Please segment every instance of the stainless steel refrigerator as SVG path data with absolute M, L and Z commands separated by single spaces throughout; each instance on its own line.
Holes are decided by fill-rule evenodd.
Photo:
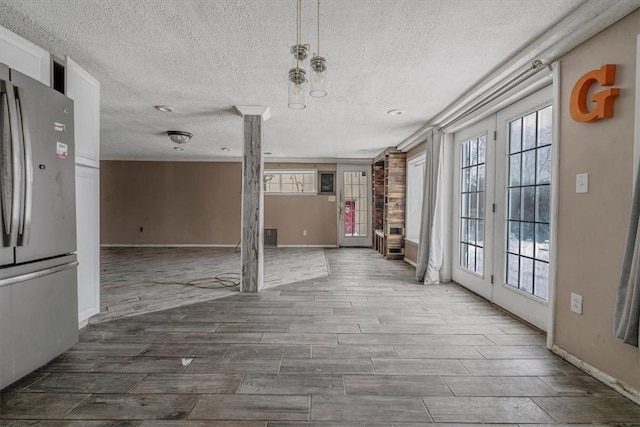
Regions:
M 2 238 L 0 250 L 0 388 L 3 388 L 56 357 L 78 341 L 77 283 L 74 148 L 73 101 L 62 94 L 0 63 L 0 196 L 0 215 Z

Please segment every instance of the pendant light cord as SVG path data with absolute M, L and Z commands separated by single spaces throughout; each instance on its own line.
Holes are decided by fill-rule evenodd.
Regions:
M 298 51 L 298 47 L 300 43 L 301 33 L 301 0 L 297 0 L 297 15 L 296 19 L 297 21 L 296 48 L 296 63 L 299 68 L 300 66 L 300 59 Z
M 320 56 L 320 0 L 317 0 L 317 42 L 318 56 Z

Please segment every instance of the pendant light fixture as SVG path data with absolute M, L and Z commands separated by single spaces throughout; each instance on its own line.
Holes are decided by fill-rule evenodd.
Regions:
M 304 61 L 308 56 L 309 45 L 300 44 L 301 32 L 301 0 L 296 0 L 297 10 L 297 14 L 296 19 L 297 23 L 296 28 L 296 43 L 290 50 L 294 58 L 294 67 L 289 70 L 288 79 L 289 79 L 288 98 L 288 107 L 294 109 L 302 109 L 306 108 L 305 95 L 306 84 L 308 80 L 306 71 L 304 65 Z
M 311 78 L 311 84 L 310 95 L 314 97 L 323 97 L 327 95 L 326 79 L 327 65 L 326 59 L 320 55 L 320 0 L 317 0 L 317 54 L 315 54 L 311 60 L 311 69 L 313 74 Z

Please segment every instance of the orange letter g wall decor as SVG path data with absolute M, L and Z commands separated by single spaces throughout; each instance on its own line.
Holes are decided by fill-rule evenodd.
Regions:
M 587 107 L 587 96 L 590 86 L 596 81 L 602 86 L 610 86 L 614 84 L 615 80 L 615 70 L 616 66 L 613 64 L 605 64 L 600 69 L 590 71 L 579 79 L 574 86 L 571 93 L 570 104 L 570 112 L 573 119 L 579 122 L 593 122 L 600 119 L 609 118 L 613 116 L 613 106 L 614 100 L 620 93 L 620 88 L 612 88 L 595 93 L 591 96 L 591 100 L 596 104 L 593 110 L 589 111 Z

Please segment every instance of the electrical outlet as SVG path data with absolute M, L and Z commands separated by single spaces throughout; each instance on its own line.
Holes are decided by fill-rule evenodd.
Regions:
M 303 236 L 307 236 L 307 230 L 303 230 Z
M 571 304 L 570 308 L 572 312 L 582 315 L 583 298 L 580 294 L 571 293 Z

